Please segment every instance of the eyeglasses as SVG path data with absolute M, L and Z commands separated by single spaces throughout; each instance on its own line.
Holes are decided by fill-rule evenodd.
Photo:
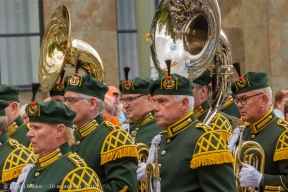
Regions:
M 64 97 L 63 100 L 64 104 L 66 102 L 70 104 L 73 104 L 80 100 L 84 99 L 86 98 L 76 97 Z
M 247 104 L 247 100 L 252 97 L 262 94 L 264 93 L 257 93 L 257 94 L 242 98 L 238 99 L 234 99 L 234 103 L 237 105 L 239 101 L 242 105 Z
M 143 96 L 145 95 L 140 95 L 138 96 L 125 98 L 121 98 L 120 101 L 120 102 L 124 104 L 126 101 L 126 103 L 130 103 L 134 100 Z

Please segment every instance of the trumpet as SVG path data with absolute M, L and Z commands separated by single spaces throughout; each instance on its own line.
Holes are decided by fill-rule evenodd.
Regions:
M 158 162 L 158 150 L 159 144 L 158 142 L 154 142 L 155 148 L 155 161 L 156 162 L 147 164 L 146 169 L 146 186 L 149 186 L 146 188 L 146 192 L 152 192 L 150 191 L 157 192 L 161 192 L 160 177 L 160 165 Z M 151 180 L 152 178 L 152 184 L 151 182 L 150 178 Z
M 264 150 L 257 142 L 251 141 L 243 141 L 243 134 L 246 127 L 242 125 L 238 127 L 240 129 L 240 133 L 239 144 L 235 151 L 234 156 L 235 160 L 234 169 L 234 173 L 236 177 L 236 186 L 237 192 L 254 192 L 256 188 L 248 187 L 241 187 L 240 184 L 239 179 L 239 175 L 241 168 L 241 167 L 245 167 L 244 163 L 247 163 L 251 165 L 257 169 L 260 173 L 264 173 L 265 159 L 265 154 Z M 251 151 L 256 151 L 260 154 L 259 157 L 255 153 L 251 153 Z

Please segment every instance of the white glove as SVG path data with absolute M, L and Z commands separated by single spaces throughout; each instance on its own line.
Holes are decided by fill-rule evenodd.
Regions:
M 238 127 L 233 130 L 233 134 L 229 137 L 228 142 L 228 148 L 233 155 L 236 147 L 236 144 L 240 137 L 240 129 Z
M 240 175 L 240 179 L 239 180 L 241 187 L 259 187 L 259 185 L 262 179 L 263 175 L 263 174 L 258 172 L 254 167 L 248 164 L 243 164 L 246 166 L 242 168 L 239 175 Z
M 17 177 L 17 182 L 13 182 L 10 184 L 10 188 L 11 192 L 17 192 L 19 188 L 20 188 L 22 183 L 25 182 L 26 178 L 27 178 L 28 174 L 30 171 L 34 166 L 35 165 L 25 165 L 27 166 L 23 167 L 22 171 L 18 178 Z M 22 190 L 23 189 L 19 190 L 22 191 Z
M 137 180 L 141 181 L 145 181 L 146 175 L 145 177 L 146 167 L 146 163 L 141 163 L 137 166 L 139 167 L 136 172 L 137 174 Z

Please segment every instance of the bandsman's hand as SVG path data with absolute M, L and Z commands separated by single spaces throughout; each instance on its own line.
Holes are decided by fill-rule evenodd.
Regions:
M 259 187 L 259 185 L 262 179 L 263 175 L 263 174 L 258 172 L 254 167 L 248 164 L 243 164 L 246 166 L 242 168 L 239 175 L 240 175 L 240 179 L 239 180 L 241 187 Z
M 145 177 L 146 167 L 146 163 L 140 163 L 138 166 L 138 168 L 136 172 L 137 174 L 137 180 L 141 181 L 145 181 Z

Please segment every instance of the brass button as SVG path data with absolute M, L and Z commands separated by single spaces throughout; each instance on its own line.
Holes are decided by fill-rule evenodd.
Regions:
M 97 123 L 97 122 L 94 118 L 93 123 Z
M 60 150 L 58 147 L 56 150 L 57 153 L 61 151 Z
M 186 121 L 189 123 L 193 122 L 192 121 L 190 118 Z
M 9 188 L 9 186 L 6 182 L 3 186 L 3 187 L 5 190 Z M 10 190 L 9 189 L 9 191 L 10 191 Z
M 76 141 L 76 144 L 77 146 L 80 145 L 81 142 L 80 141 Z
M 162 156 L 166 155 L 166 151 L 164 149 L 161 153 L 161 155 L 164 155 Z
M 34 185 L 33 184 L 29 184 L 28 187 L 29 188 L 31 189 L 31 187 L 32 189 Z
M 38 173 L 37 171 L 34 176 L 37 177 L 41 176 L 40 175 L 39 171 Z
M 161 170 L 162 165 L 163 164 L 158 164 L 158 165 Z
M 17 125 L 16 122 L 13 122 L 13 125 Z
M 256 136 L 255 135 L 251 135 L 251 137 L 253 140 Z
M 61 157 L 63 155 L 60 153 L 56 155 L 59 157 Z
M 0 143 L 0 147 L 2 145 L 1 141 Z
M 140 128 L 135 128 L 135 131 L 138 131 L 139 129 Z
M 17 129 L 18 127 L 16 124 L 15 128 Z
M 172 140 L 168 139 L 166 141 L 167 144 L 171 143 L 171 141 Z

